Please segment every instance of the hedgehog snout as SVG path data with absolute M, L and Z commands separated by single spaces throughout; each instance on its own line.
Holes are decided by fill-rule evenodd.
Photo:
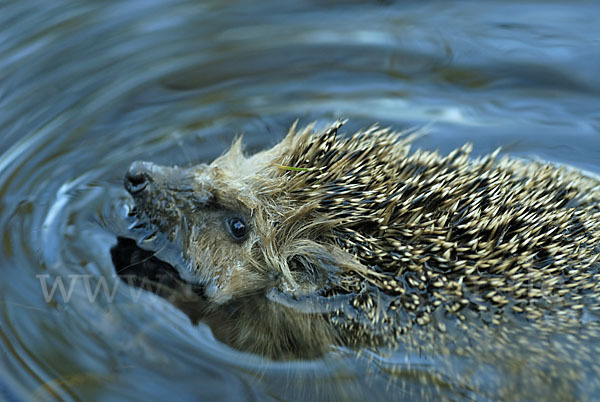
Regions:
M 134 161 L 130 166 L 125 176 L 124 185 L 126 189 L 131 195 L 135 195 L 140 193 L 147 187 L 148 183 L 152 181 L 152 177 L 151 173 L 152 169 L 151 166 L 152 164 L 148 162 Z

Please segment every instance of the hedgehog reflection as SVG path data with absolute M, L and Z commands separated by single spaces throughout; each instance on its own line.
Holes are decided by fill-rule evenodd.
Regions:
M 506 364 L 507 369 L 541 381 L 564 380 L 567 368 L 572 378 L 597 377 L 599 340 L 598 311 L 600 304 L 598 242 L 600 235 L 599 182 L 571 170 L 538 163 L 498 158 L 496 154 L 471 159 L 468 144 L 444 157 L 435 152 L 410 151 L 411 137 L 373 127 L 346 138 L 336 135 L 343 122 L 338 122 L 322 132 L 292 127 L 285 139 L 271 149 L 247 157 L 242 154 L 240 140 L 211 164 L 188 168 L 162 167 L 141 161 L 132 164 L 124 184 L 135 200 L 137 218 L 151 234 L 162 235 L 181 258 L 163 259 L 160 252 L 147 256 L 125 238 L 112 251 L 117 269 L 143 277 L 170 270 L 171 286 L 191 285 L 197 298 L 177 303 L 196 320 L 206 321 L 219 339 L 239 349 L 278 359 L 316 357 L 335 346 L 408 348 L 434 354 L 455 353 Z

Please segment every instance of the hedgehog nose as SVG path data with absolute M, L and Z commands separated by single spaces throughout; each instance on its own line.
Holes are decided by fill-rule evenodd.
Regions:
M 151 180 L 150 169 L 151 164 L 147 162 L 136 161 L 131 164 L 125 176 L 124 185 L 126 189 L 129 193 L 133 195 L 138 194 L 143 191 Z

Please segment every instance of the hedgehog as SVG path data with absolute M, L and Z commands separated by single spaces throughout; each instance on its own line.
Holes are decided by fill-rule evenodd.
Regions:
M 281 142 L 269 149 L 246 157 L 240 138 L 214 162 L 185 168 L 159 166 L 149 162 L 133 162 L 125 176 L 125 187 L 134 200 L 131 215 L 136 223 L 129 236 L 121 236 L 111 252 L 118 274 L 136 278 L 138 287 L 145 280 L 196 321 L 208 323 L 217 339 L 235 348 L 274 359 L 309 359 L 343 348 L 354 350 L 387 350 L 431 356 L 443 367 L 443 356 L 463 356 L 473 368 L 486 365 L 499 372 L 510 373 L 513 383 L 491 393 L 496 397 L 514 397 L 521 387 L 534 386 L 534 398 L 540 397 L 539 389 L 547 386 L 549 398 L 578 395 L 582 387 L 599 390 L 600 319 L 600 182 L 573 169 L 492 154 L 473 158 L 470 143 L 447 154 L 410 148 L 419 132 L 397 132 L 375 125 L 349 136 L 338 133 L 345 122 L 340 121 L 315 132 L 314 124 L 300 130 L 295 123 Z M 460 375 L 466 389 L 481 389 L 485 376 L 469 372 Z

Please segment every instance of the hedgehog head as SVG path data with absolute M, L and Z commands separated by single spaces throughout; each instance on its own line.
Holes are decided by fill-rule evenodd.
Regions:
M 339 267 L 349 262 L 340 263 L 334 247 L 318 240 L 332 231 L 337 220 L 319 214 L 315 202 L 292 199 L 290 185 L 303 186 L 289 178 L 305 169 L 290 166 L 290 158 L 307 136 L 300 137 L 292 130 L 285 141 L 270 150 L 248 157 L 243 156 L 240 140 L 236 141 L 228 152 L 209 165 L 203 164 L 187 168 L 159 166 L 148 162 L 134 162 L 127 173 L 125 185 L 135 200 L 135 211 L 146 232 L 144 243 L 160 241 L 161 247 L 154 246 L 158 255 L 169 254 L 172 249 L 181 250 L 181 255 L 168 257 L 183 280 L 203 286 L 207 300 L 221 305 L 232 299 L 274 288 L 297 295 L 309 293 L 318 287 L 323 287 L 327 276 L 322 268 L 327 265 Z
M 264 312 L 261 318 L 270 333 L 284 327 L 285 339 L 308 330 L 301 338 L 321 339 L 323 344 L 333 341 L 329 326 L 315 318 L 339 309 L 341 301 L 332 296 L 348 293 L 349 277 L 367 274 L 368 268 L 355 253 L 349 251 L 340 241 L 340 233 L 350 233 L 352 226 L 374 219 L 367 212 L 369 205 L 351 195 L 367 183 L 371 186 L 388 160 L 408 151 L 408 147 L 387 146 L 398 141 L 397 135 L 374 127 L 342 143 L 335 137 L 342 121 L 322 132 L 315 135 L 311 126 L 297 132 L 294 125 L 284 140 L 272 148 L 248 157 L 243 154 L 240 140 L 236 140 L 228 152 L 211 163 L 185 168 L 160 166 L 147 162 L 133 162 L 126 175 L 125 186 L 135 201 L 134 211 L 144 235 L 137 243 L 174 268 L 181 280 L 201 290 L 205 311 L 200 316 L 224 310 L 233 321 L 233 311 L 242 315 L 245 307 Z M 237 325 L 224 336 L 237 346 L 247 340 L 231 340 L 232 333 L 250 332 Z M 291 343 L 302 344 L 304 340 L 296 339 Z M 273 344 L 272 337 L 260 335 L 266 339 Z

